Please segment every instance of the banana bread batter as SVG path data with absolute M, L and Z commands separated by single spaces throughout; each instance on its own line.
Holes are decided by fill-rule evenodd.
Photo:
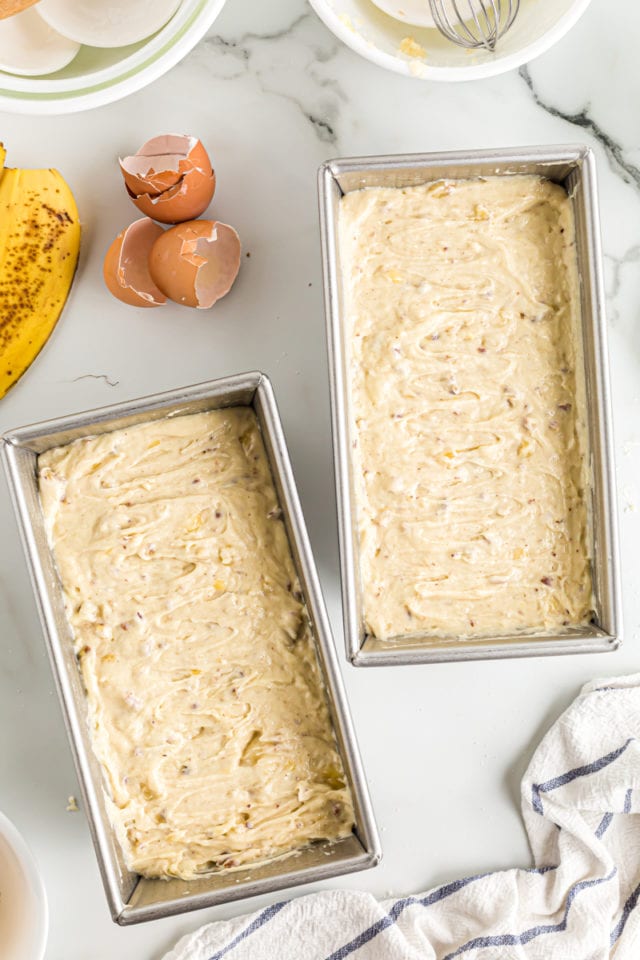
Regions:
M 568 196 L 560 186 L 536 176 L 508 176 L 441 182 L 406 188 L 368 188 L 346 194 L 341 201 L 339 236 L 344 289 L 351 432 L 365 625 L 369 634 L 384 640 L 405 635 L 477 637 L 560 630 L 591 619 L 592 592 L 587 534 L 584 393 L 578 344 L 579 299 L 573 216 Z
M 231 868 L 277 857 L 319 839 L 337 839 L 351 834 L 354 814 L 335 740 L 306 612 L 300 598 L 293 562 L 255 415 L 249 408 L 231 408 L 142 424 L 47 451 L 39 457 L 41 499 L 87 693 L 93 748 L 104 770 L 112 819 L 130 868 L 147 877 L 192 878 L 215 869 Z

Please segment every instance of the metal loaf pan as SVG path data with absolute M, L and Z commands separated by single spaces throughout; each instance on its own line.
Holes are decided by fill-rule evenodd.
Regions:
M 123 925 L 159 918 L 364 869 L 375 865 L 381 857 L 379 841 L 337 661 L 334 645 L 296 489 L 281 423 L 270 381 L 260 373 L 248 373 L 13 430 L 3 437 L 3 457 L 60 697 L 99 865 L 113 920 Z M 212 874 L 194 881 L 146 879 L 129 872 L 106 811 L 102 772 L 91 748 L 83 686 L 73 648 L 71 630 L 65 615 L 61 586 L 46 535 L 38 493 L 37 458 L 45 449 L 147 421 L 237 405 L 250 405 L 256 410 L 313 632 L 330 705 L 332 720 L 355 807 L 355 829 L 351 836 L 335 843 L 319 843 L 283 859 L 242 870 Z
M 611 651 L 619 644 L 620 598 L 609 380 L 595 164 L 591 150 L 579 144 L 479 151 L 337 159 L 326 162 L 319 169 L 320 216 L 338 514 L 343 608 L 347 656 L 354 665 L 384 665 Z M 518 635 L 478 640 L 414 636 L 383 642 L 365 634 L 362 616 L 348 402 L 347 349 L 343 319 L 342 284 L 338 228 L 339 201 L 344 193 L 368 187 L 398 187 L 413 186 L 441 179 L 539 174 L 564 186 L 573 205 L 580 284 L 582 347 L 587 400 L 588 457 L 591 482 L 589 493 L 590 542 L 595 600 L 595 622 L 559 635 Z

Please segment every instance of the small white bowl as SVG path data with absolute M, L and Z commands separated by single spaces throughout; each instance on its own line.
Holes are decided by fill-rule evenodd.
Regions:
M 0 812 L 0 957 L 4 960 L 41 960 L 44 956 L 48 930 L 48 907 L 45 889 L 33 856 L 18 829 Z
M 508 71 L 528 62 L 551 47 L 570 29 L 586 9 L 591 0 L 521 0 L 521 7 L 513 26 L 499 42 L 495 54 L 485 50 L 471 51 L 456 46 L 442 37 L 435 28 L 415 27 L 384 14 L 371 0 L 308 0 L 318 15 L 335 35 L 357 53 L 380 66 L 414 78 L 442 81 L 463 81 L 484 78 Z
M 183 0 L 175 14 L 164 27 L 151 37 L 136 44 L 118 48 L 97 48 L 84 46 L 68 66 L 54 74 L 38 77 L 22 77 L 0 71 L 0 111 L 27 114 L 59 114 L 80 111 L 115 101 L 142 88 L 165 73 L 185 56 L 206 33 L 224 7 L 226 0 Z

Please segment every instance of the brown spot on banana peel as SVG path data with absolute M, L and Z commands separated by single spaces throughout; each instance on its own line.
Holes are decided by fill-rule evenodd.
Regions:
M 0 177 L 0 398 L 4 395 L 29 367 L 48 339 L 58 320 L 70 290 L 77 265 L 80 243 L 80 227 L 77 209 L 70 189 L 60 174 L 53 169 L 29 170 L 5 168 Z

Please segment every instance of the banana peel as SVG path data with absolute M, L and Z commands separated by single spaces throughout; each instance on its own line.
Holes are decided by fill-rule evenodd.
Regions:
M 77 264 L 80 246 L 80 224 L 74 197 L 60 173 L 51 169 L 38 170 L 3 168 L 5 152 L 0 144 L 0 399 L 27 369 L 45 344 L 54 328 L 69 294 Z

